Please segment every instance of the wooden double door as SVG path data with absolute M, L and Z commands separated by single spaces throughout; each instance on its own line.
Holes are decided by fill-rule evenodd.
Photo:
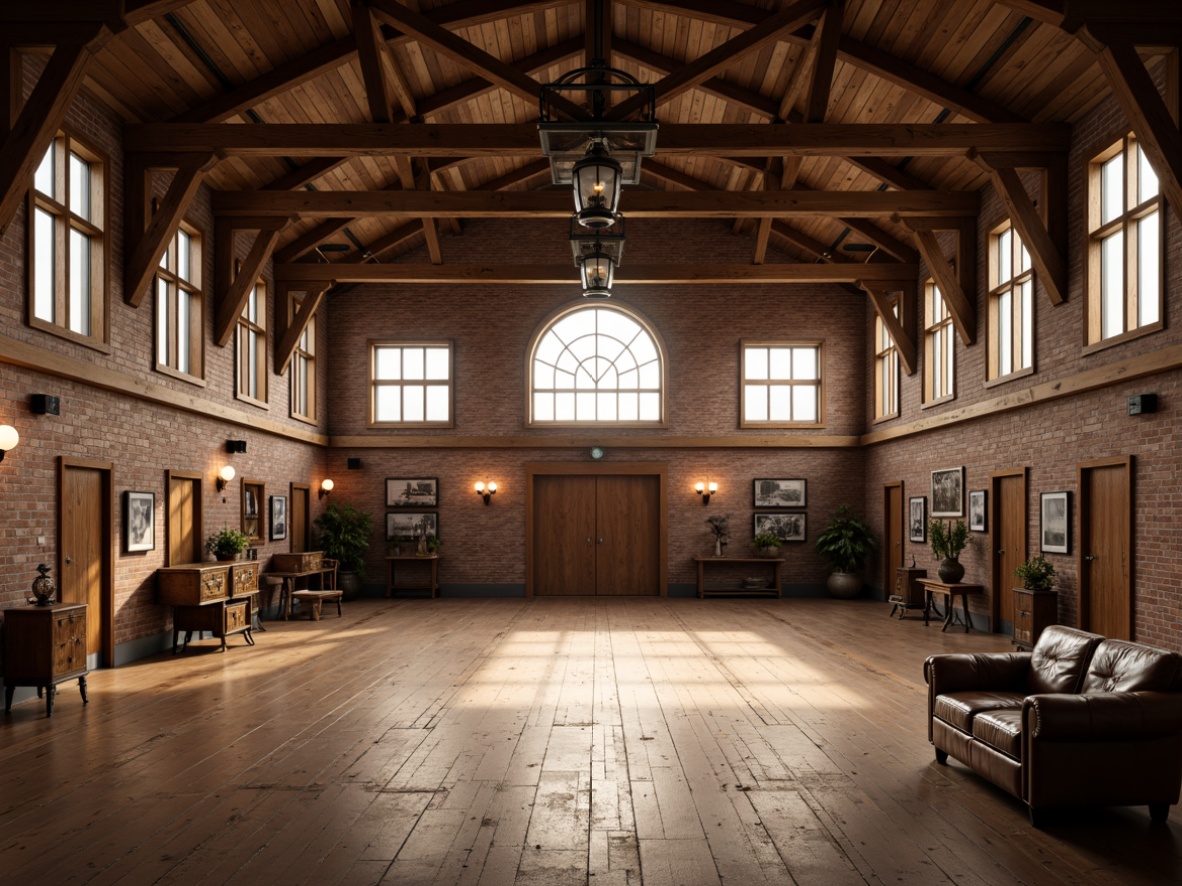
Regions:
M 537 474 L 531 478 L 531 592 L 536 595 L 555 596 L 566 595 L 657 596 L 663 592 L 665 569 L 664 559 L 663 476 L 651 474 Z

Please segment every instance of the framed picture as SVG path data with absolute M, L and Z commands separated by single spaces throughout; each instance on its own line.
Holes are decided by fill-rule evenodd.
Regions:
M 153 492 L 140 492 L 126 491 L 124 495 L 123 524 L 124 528 L 124 546 L 127 553 L 151 551 L 155 549 L 155 496 Z
M 964 466 L 955 468 L 937 470 L 931 471 L 931 517 L 964 517 Z
M 386 540 L 412 540 L 420 533 L 425 531 L 425 535 L 438 537 L 438 514 L 423 512 L 396 512 L 386 514 Z
M 802 513 L 776 513 L 753 515 L 753 535 L 764 533 L 775 535 L 784 542 L 805 542 L 807 533 L 806 515 Z
M 909 542 L 926 544 L 927 516 L 927 497 L 911 497 L 909 501 L 909 515 L 908 519 L 909 533 Z
M 438 478 L 386 478 L 386 507 L 415 507 L 419 508 L 438 507 Z
M 287 496 L 273 495 L 269 498 L 270 508 L 270 540 L 276 540 L 287 539 Z
M 806 507 L 806 479 L 772 479 L 758 478 L 753 481 L 753 501 L 756 508 L 784 507 L 801 508 Z
M 986 490 L 969 492 L 969 530 L 976 532 L 986 532 Z
M 1040 550 L 1043 552 L 1069 554 L 1070 504 L 1070 493 L 1066 491 L 1041 493 L 1040 498 Z

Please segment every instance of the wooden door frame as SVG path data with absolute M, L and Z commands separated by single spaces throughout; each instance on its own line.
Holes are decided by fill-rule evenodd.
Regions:
M 1006 478 L 1017 477 L 1021 480 L 1022 512 L 1024 516 L 1022 562 L 1027 561 L 1029 552 L 1029 496 L 1028 467 L 998 471 L 990 473 L 990 497 L 993 502 L 988 520 L 990 552 L 990 583 L 992 622 L 994 634 L 1000 632 L 1002 623 L 1002 614 L 1000 610 L 1000 593 L 995 593 L 998 583 L 1001 557 L 998 553 L 998 546 L 1000 536 L 1001 516 L 1000 497 L 1001 481 Z
M 534 560 L 535 556 L 533 534 L 535 514 L 534 495 L 534 481 L 537 476 L 566 475 L 571 476 L 657 476 L 659 489 L 658 567 L 659 597 L 668 596 L 668 529 L 667 484 L 668 464 L 661 462 L 624 462 L 600 463 L 545 461 L 546 462 L 525 462 L 526 491 L 525 511 L 526 597 L 534 597 Z
M 900 512 L 901 516 L 899 529 L 900 533 L 899 537 L 900 545 L 910 540 L 908 529 L 909 509 L 905 491 L 905 482 L 901 480 L 883 484 L 884 529 L 890 524 L 889 490 L 898 487 L 901 501 Z M 893 593 L 894 581 L 895 577 L 891 575 L 890 558 L 889 551 L 884 551 L 883 574 L 883 584 L 884 594 L 888 597 Z M 905 563 L 901 547 L 901 566 Z
M 199 493 L 195 498 L 195 534 L 200 547 L 205 537 L 203 523 L 204 518 L 203 485 L 204 476 L 199 472 L 184 471 L 165 469 L 165 491 L 164 495 L 165 515 L 165 547 L 164 554 L 165 566 L 186 565 L 171 563 L 171 537 L 172 531 L 171 520 L 170 495 L 173 479 L 197 481 Z
M 1077 495 L 1078 499 L 1075 516 L 1078 521 L 1077 543 L 1077 573 L 1079 586 L 1078 617 L 1078 626 L 1090 625 L 1090 585 L 1085 568 L 1085 552 L 1089 538 L 1084 518 L 1085 513 L 1090 513 L 1090 501 L 1084 482 L 1085 473 L 1096 468 L 1124 467 L 1128 481 L 1127 515 L 1128 537 L 1127 541 L 1129 556 L 1127 580 L 1129 607 L 1129 637 L 1135 637 L 1135 531 L 1135 488 L 1134 455 L 1086 461 L 1077 465 Z M 1070 538 L 1070 522 L 1068 529 Z
M 292 521 L 292 507 L 294 503 L 296 489 L 305 492 L 303 552 L 313 550 L 312 541 L 311 488 L 311 484 L 291 482 L 289 488 L 289 504 L 287 516 L 288 528 L 289 551 L 293 550 L 291 546 L 294 541 L 294 533 Z
M 62 456 L 58 456 L 57 573 L 59 578 L 64 575 L 64 554 L 62 542 L 64 527 L 65 478 L 67 470 L 75 468 L 100 471 L 102 479 L 102 548 L 104 552 L 104 562 L 102 572 L 100 650 L 100 667 L 114 667 L 115 661 L 115 545 L 114 522 L 114 463 Z

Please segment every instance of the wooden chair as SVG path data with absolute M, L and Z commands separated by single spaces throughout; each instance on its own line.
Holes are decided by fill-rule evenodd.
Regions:
M 324 585 L 325 589 L 337 590 L 337 575 L 339 568 L 339 561 L 332 558 L 323 558 L 321 561 L 321 567 L 325 572 L 325 578 Z

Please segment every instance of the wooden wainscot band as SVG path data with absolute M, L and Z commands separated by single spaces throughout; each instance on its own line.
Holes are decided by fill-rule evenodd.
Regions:
M 781 568 L 785 561 L 785 558 L 694 557 L 697 567 L 697 597 L 702 598 L 712 595 L 773 595 L 777 598 L 781 598 Z M 745 581 L 740 585 L 712 583 L 707 585 L 705 575 L 707 565 L 724 566 L 762 566 L 771 568 L 771 581 L 760 586 L 754 586 L 754 582 L 749 584 Z
M 966 633 L 970 630 L 971 624 L 968 606 L 968 596 L 976 594 L 984 594 L 984 589 L 982 585 L 959 583 L 945 583 L 935 579 L 921 578 L 916 580 L 924 587 L 926 594 L 925 627 L 928 623 L 928 611 L 934 607 L 933 595 L 939 594 L 943 596 L 945 609 L 942 633 L 953 623 L 956 596 L 961 596 L 963 606 L 964 628 Z
M 254 645 L 252 626 L 258 584 L 259 564 L 256 560 L 236 562 L 202 563 L 162 568 L 157 571 L 157 587 L 159 602 L 173 607 L 173 653 L 177 654 L 181 632 L 185 632 L 185 647 L 191 641 L 193 631 L 209 631 L 221 640 L 221 651 L 227 648 L 226 637 L 241 632 L 248 645 Z
M 5 610 L 3 625 L 3 669 L 5 688 L 5 713 L 10 712 L 16 687 L 37 687 L 38 696 L 46 698 L 46 717 L 52 716 L 57 684 L 77 678 L 83 703 L 87 704 L 87 605 L 83 603 L 58 603 L 47 606 L 28 606 Z

